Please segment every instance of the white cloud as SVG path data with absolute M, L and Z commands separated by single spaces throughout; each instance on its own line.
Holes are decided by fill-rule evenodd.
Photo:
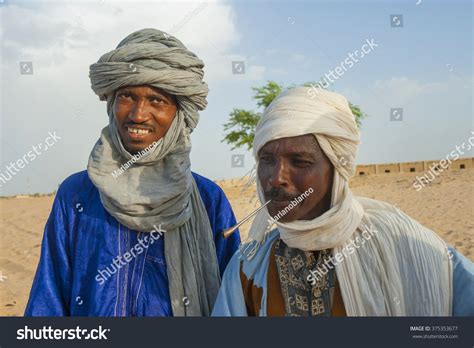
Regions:
M 38 8 L 28 8 L 12 5 L 2 7 L 3 17 L 4 59 L 17 62 L 19 55 L 23 58 L 31 57 L 56 56 L 63 57 L 71 53 L 88 56 L 84 49 L 104 53 L 114 48 L 120 40 L 132 32 L 147 27 L 154 27 L 165 31 L 173 30 L 186 45 L 199 50 L 208 48 L 210 42 L 224 52 L 238 43 L 239 37 L 232 19 L 233 14 L 230 5 L 217 2 L 213 3 L 183 2 L 147 2 L 143 3 L 129 2 L 117 2 L 106 0 L 103 4 L 98 1 L 81 4 L 76 2 L 59 6 L 50 3 Z M 205 25 L 212 19 L 213 26 Z
M 246 72 L 238 78 L 251 81 L 264 79 L 265 66 L 252 64 L 251 57 L 246 57 L 232 51 L 236 49 L 241 38 L 234 22 L 234 10 L 229 4 L 220 2 L 154 2 L 136 3 L 105 0 L 84 3 L 76 2 L 59 6 L 47 4 L 39 8 L 27 8 L 15 5 L 3 7 L 0 11 L 5 11 L 4 39 L 3 65 L 6 71 L 12 71 L 17 74 L 19 61 L 33 61 L 35 73 L 42 71 L 49 81 L 62 80 L 68 75 L 71 81 L 76 77 L 70 74 L 78 73 L 77 79 L 87 78 L 87 68 L 103 54 L 115 48 L 119 41 L 132 32 L 147 27 L 153 27 L 175 34 L 182 42 L 205 62 L 206 82 L 213 84 L 235 77 L 232 72 L 232 61 L 245 61 Z
M 298 64 L 299 63 L 305 63 L 309 61 L 309 57 L 306 56 L 306 55 L 298 53 L 292 53 L 290 56 L 290 61 Z
M 269 49 L 266 49 L 264 53 L 264 54 L 269 56 L 274 55 L 278 53 L 279 53 L 279 49 L 277 48 L 273 48 Z

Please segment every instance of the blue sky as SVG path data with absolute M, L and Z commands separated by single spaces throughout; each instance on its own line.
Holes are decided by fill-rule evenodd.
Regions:
M 70 174 L 85 169 L 90 151 L 107 121 L 105 106 L 90 90 L 87 67 L 112 48 L 128 33 L 144 27 L 155 27 L 175 35 L 206 62 L 205 79 L 209 85 L 209 106 L 201 115 L 200 123 L 193 135 L 192 170 L 213 179 L 239 177 L 245 174 L 254 164 L 251 154 L 243 149 L 232 150 L 221 141 L 224 135 L 222 126 L 233 107 L 255 109 L 251 88 L 272 80 L 288 85 L 318 80 L 370 39 L 378 45 L 329 86 L 360 107 L 369 116 L 363 121 L 358 163 L 378 163 L 442 158 L 468 139 L 473 129 L 472 86 L 472 5 L 470 1 L 299 1 L 163 2 L 70 1 L 58 2 L 27 2 L 6 0 L 0 5 L 2 45 L 1 56 L 1 174 L 10 162 L 15 161 L 54 131 L 62 138 L 0 188 L 0 195 L 53 191 Z M 244 154 L 245 167 L 231 168 L 231 154 Z M 244 61 L 246 74 L 232 74 L 232 61 Z M 403 121 L 390 121 L 390 108 L 403 108 Z M 33 75 L 21 75 L 19 62 L 32 62 Z M 391 27 L 390 15 L 403 15 L 403 27 Z M 474 156 L 473 150 L 463 156 Z

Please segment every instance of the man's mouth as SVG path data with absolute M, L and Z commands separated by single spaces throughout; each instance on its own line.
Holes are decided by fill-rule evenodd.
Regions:
M 275 207 L 283 207 L 289 205 L 291 201 L 291 198 L 285 197 L 280 197 L 272 198 L 271 196 L 267 196 L 266 199 L 267 200 L 271 200 L 270 205 L 274 206 Z
M 267 201 L 271 200 L 270 204 L 269 204 L 272 208 L 280 210 L 286 208 L 284 207 L 289 206 L 292 201 L 297 197 L 296 195 L 292 195 L 287 192 L 285 192 L 282 190 L 277 189 L 273 189 L 264 193 L 264 196 Z
M 126 126 L 127 131 L 130 137 L 135 139 L 139 139 L 144 137 L 150 134 L 152 131 L 151 129 L 147 128 L 136 127 Z
M 271 201 L 270 205 L 276 207 L 284 207 L 289 205 L 290 204 L 290 200 L 271 200 Z
M 273 202 L 279 202 L 277 203 L 284 202 L 288 202 L 295 198 L 295 197 L 289 195 L 283 194 L 275 194 L 270 191 L 271 192 L 268 192 L 264 193 L 264 196 L 267 201 L 270 200 Z

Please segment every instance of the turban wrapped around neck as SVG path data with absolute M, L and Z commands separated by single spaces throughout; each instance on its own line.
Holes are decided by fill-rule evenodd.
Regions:
M 171 303 L 174 316 L 205 316 L 210 314 L 220 283 L 220 277 L 211 226 L 204 204 L 192 175 L 189 155 L 191 148 L 190 134 L 197 125 L 199 117 L 198 112 L 206 107 L 208 88 L 203 79 L 203 62 L 177 39 L 157 29 L 143 29 L 129 35 L 121 41 L 115 50 L 105 54 L 95 63 L 90 66 L 91 87 L 101 100 L 106 100 L 109 125 L 105 127 L 89 158 L 88 175 L 99 191 L 104 208 L 122 224 L 135 231 L 150 233 L 160 226 L 166 230 L 164 244 Z M 122 87 L 146 85 L 158 88 L 176 97 L 177 111 L 169 129 L 147 154 L 137 158 L 120 176 L 112 177 L 112 173 L 134 157 L 124 147 L 117 128 L 113 107 L 116 90 Z M 183 298 L 189 298 L 189 304 L 183 304 Z

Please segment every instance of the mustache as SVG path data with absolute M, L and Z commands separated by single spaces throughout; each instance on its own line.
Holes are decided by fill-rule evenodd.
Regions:
M 280 188 L 273 188 L 269 190 L 264 192 L 264 197 L 265 195 L 266 200 L 287 201 L 291 201 L 292 200 L 298 196 L 287 192 Z
M 153 127 L 150 125 L 135 123 L 131 122 L 127 122 L 123 125 L 126 127 L 129 127 L 154 131 L 154 127 Z

